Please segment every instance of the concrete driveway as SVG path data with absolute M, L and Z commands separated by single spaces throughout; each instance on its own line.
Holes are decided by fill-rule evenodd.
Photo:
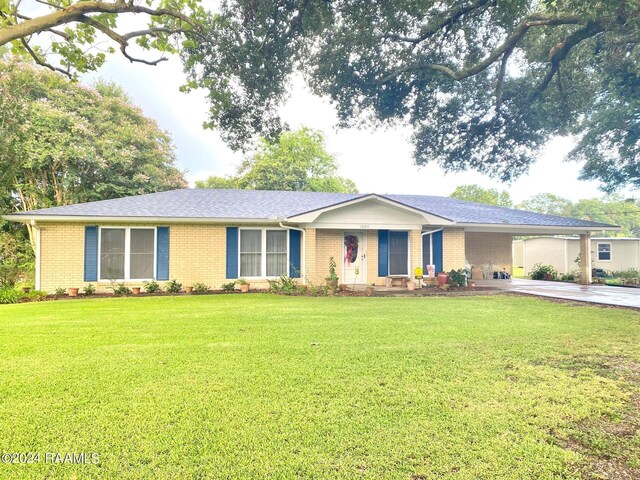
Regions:
M 514 279 L 510 280 L 486 280 L 476 281 L 477 286 L 488 286 L 495 287 L 508 291 L 554 298 L 580 301 L 608 305 L 640 308 L 640 288 L 629 288 L 600 285 L 580 285 L 562 282 L 540 281 L 524 279 Z

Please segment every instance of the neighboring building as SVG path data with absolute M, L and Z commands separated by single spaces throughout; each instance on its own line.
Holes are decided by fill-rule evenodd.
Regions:
M 577 261 L 580 251 L 580 239 L 576 237 L 538 237 L 513 241 L 513 250 L 514 266 L 522 267 L 527 276 L 536 263 L 552 265 L 559 273 L 568 273 L 579 269 Z M 590 241 L 591 259 L 592 268 L 602 269 L 606 271 L 620 271 L 630 269 L 640 270 L 640 238 L 631 238 L 592 237 Z
M 599 223 L 522 211 L 435 196 L 355 194 L 233 190 L 184 189 L 5 215 L 8 220 L 28 222 L 34 227 L 36 248 L 36 288 L 51 291 L 57 288 L 81 288 L 89 283 L 97 284 L 99 291 L 109 288 L 111 279 L 138 287 L 146 280 L 177 280 L 185 285 L 202 282 L 213 287 L 240 277 L 248 279 L 254 287 L 267 287 L 267 278 L 285 274 L 320 285 L 328 274 L 330 256 L 335 258 L 340 283 L 383 284 L 390 276 L 411 277 L 416 268 L 434 264 L 436 272 L 462 268 L 468 264 L 512 272 L 512 235 L 582 234 L 585 240 L 590 232 L 619 228 Z

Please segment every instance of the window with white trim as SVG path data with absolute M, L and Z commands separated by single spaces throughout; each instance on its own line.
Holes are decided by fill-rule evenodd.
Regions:
M 611 243 L 598 243 L 597 246 L 597 255 L 598 261 L 610 261 L 611 259 Z
M 239 277 L 274 277 L 288 274 L 288 239 L 287 230 L 281 229 L 263 229 L 241 228 L 239 232 Z
M 156 260 L 155 255 L 156 229 L 145 227 L 100 227 L 99 280 L 150 280 L 154 278 Z

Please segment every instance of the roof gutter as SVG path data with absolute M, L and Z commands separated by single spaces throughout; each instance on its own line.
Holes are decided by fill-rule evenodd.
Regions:
M 43 215 L 12 214 L 0 216 L 5 220 L 25 223 L 35 221 L 40 222 L 99 223 L 183 223 L 191 224 L 193 223 L 212 224 L 220 223 L 225 224 L 278 224 L 277 220 L 266 218 L 207 218 L 197 217 L 193 218 L 183 217 L 138 217 L 116 216 L 75 216 Z

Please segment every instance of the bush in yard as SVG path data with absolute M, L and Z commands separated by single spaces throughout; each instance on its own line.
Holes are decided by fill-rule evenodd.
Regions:
M 113 287 L 112 286 L 114 295 L 120 296 L 123 295 L 127 295 L 131 294 L 131 290 L 124 283 L 120 283 Z
M 173 279 L 174 280 L 169 281 L 165 287 L 165 290 L 169 293 L 180 293 L 182 289 L 182 284 Z
M 463 269 L 459 269 L 457 270 L 451 270 L 448 275 L 449 275 L 449 284 L 454 287 L 461 287 L 467 285 L 467 280 L 466 271 Z
M 234 291 L 236 283 L 234 280 L 233 282 L 223 283 L 222 286 L 222 290 L 225 292 L 230 292 Z
M 568 272 L 570 273 L 563 274 L 560 276 L 560 280 L 566 282 L 576 282 L 579 278 L 579 273 L 575 272 Z
M 303 291 L 298 284 L 296 280 L 289 277 L 285 275 L 281 275 L 281 276 L 274 280 L 268 280 L 269 285 L 270 287 L 268 292 L 272 293 L 290 295 Z
M 202 294 L 203 293 L 207 293 L 210 289 L 210 287 L 205 284 L 200 282 L 197 282 L 193 284 L 192 290 L 194 293 L 198 293 Z
M 18 303 L 21 297 L 21 293 L 15 289 L 11 287 L 4 287 L 0 289 L 0 304 L 11 304 Z
M 66 289 L 61 287 L 59 287 L 54 290 L 54 298 L 58 298 L 66 296 Z
M 47 292 L 39 290 L 29 290 L 31 291 L 21 293 L 21 299 L 28 302 L 36 302 L 45 300 L 47 297 Z
M 558 273 L 553 266 L 539 263 L 535 263 L 529 275 L 531 279 L 536 280 L 556 280 L 558 276 Z
M 88 284 L 88 285 L 84 287 L 83 291 L 85 296 L 89 296 L 95 294 L 96 290 L 95 286 L 91 285 L 93 284 Z
M 143 282 L 143 287 L 146 293 L 156 293 L 162 290 L 159 284 L 155 281 L 147 281 Z

